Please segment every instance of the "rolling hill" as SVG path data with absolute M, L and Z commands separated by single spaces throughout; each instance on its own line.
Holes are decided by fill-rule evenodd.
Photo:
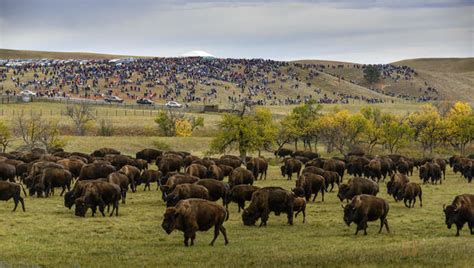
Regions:
M 429 58 L 427 59 L 411 59 L 394 62 L 386 66 L 387 73 L 375 84 L 369 84 L 364 77 L 362 64 L 346 62 L 319 60 L 303 60 L 288 62 L 288 66 L 282 66 L 258 79 L 250 78 L 245 86 L 258 88 L 262 86 L 262 81 L 270 81 L 266 85 L 267 89 L 273 91 L 273 95 L 282 100 L 290 98 L 310 96 L 318 98 L 326 97 L 335 99 L 343 95 L 359 96 L 389 100 L 396 100 L 402 98 L 412 100 L 422 97 L 431 100 L 442 100 L 451 101 L 460 100 L 474 103 L 474 58 Z M 131 56 L 77 52 L 51 52 L 22 50 L 0 49 L 0 59 L 40 59 L 44 58 L 57 59 L 110 59 Z M 213 77 L 197 82 L 195 89 L 198 96 L 208 96 L 209 92 L 217 89 L 219 94 L 214 98 L 203 97 L 210 102 L 225 106 L 229 104 L 229 97 L 237 96 L 241 90 L 235 83 Z M 241 64 L 229 64 L 225 72 L 228 75 L 236 74 L 245 75 L 245 66 Z M 150 91 L 160 94 L 165 91 L 165 86 L 156 84 Z M 31 82 L 34 78 L 34 72 L 26 72 L 21 79 Z M 196 83 L 183 76 L 176 76 L 180 84 Z M 131 82 L 143 79 L 143 75 L 135 72 L 130 75 Z M 7 79 L 0 84 L 7 89 L 15 86 L 11 79 Z M 253 98 L 258 99 L 267 97 L 261 92 L 257 92 Z M 106 88 L 106 82 L 99 79 L 98 84 L 99 88 Z M 301 65 L 308 64 L 317 65 L 311 71 Z M 117 94 L 129 101 L 124 92 L 117 92 Z M 407 69 L 408 76 L 404 73 Z M 51 77 L 43 77 L 47 79 Z

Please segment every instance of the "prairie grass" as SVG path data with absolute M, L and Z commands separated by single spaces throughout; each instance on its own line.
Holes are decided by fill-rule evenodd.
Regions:
M 391 233 L 377 234 L 378 222 L 369 223 L 368 236 L 354 236 L 355 226 L 346 227 L 342 219 L 342 209 L 336 196 L 337 188 L 326 195 L 323 204 L 320 197 L 308 204 L 306 221 L 303 225 L 301 213 L 295 220 L 294 226 L 288 226 L 284 215 L 276 216 L 272 213 L 267 227 L 245 227 L 234 203 L 229 207 L 230 219 L 226 223 L 230 244 L 225 246 L 221 235 L 213 247 L 207 245 L 212 240 L 212 232 L 198 232 L 195 247 L 184 248 L 182 233 L 176 231 L 168 236 L 161 228 L 162 214 L 166 208 L 154 184 L 151 191 L 144 192 L 142 184 L 136 193 L 128 193 L 127 204 L 121 205 L 119 217 L 91 217 L 89 212 L 86 218 L 80 218 L 63 206 L 63 199 L 57 195 L 46 199 L 29 197 L 25 199 L 27 211 L 10 212 L 13 206 L 12 201 L 0 203 L 0 265 L 41 266 L 123 267 L 192 266 L 269 266 L 287 267 L 304 266 L 351 267 L 361 266 L 370 267 L 431 266 L 472 267 L 473 238 L 465 228 L 459 237 L 454 237 L 455 229 L 448 230 L 444 224 L 443 204 L 451 202 L 454 196 L 463 193 L 474 193 L 474 185 L 449 172 L 446 181 L 441 185 L 423 185 L 423 208 L 417 203 L 413 209 L 409 209 L 387 197 L 385 185 L 381 183 L 380 196 L 389 200 L 390 208 L 388 219 Z M 272 166 L 267 181 L 256 181 L 257 186 L 281 186 L 287 189 L 294 187 L 294 181 L 287 181 L 282 178 L 277 167 Z M 420 181 L 414 174 L 411 181 Z

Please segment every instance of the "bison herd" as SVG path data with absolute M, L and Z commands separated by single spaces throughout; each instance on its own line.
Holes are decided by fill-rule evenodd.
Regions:
M 161 227 L 169 234 L 175 229 L 184 232 L 184 245 L 193 245 L 197 231 L 206 231 L 214 227 L 212 246 L 221 232 L 227 245 L 228 240 L 224 223 L 229 217 L 228 204 L 236 203 L 244 225 L 253 226 L 260 220 L 260 226 L 266 226 L 271 212 L 277 215 L 286 214 L 288 224 L 293 225 L 293 218 L 301 212 L 305 223 L 307 202 L 314 202 L 319 194 L 323 203 L 325 195 L 338 186 L 337 196 L 343 203 L 343 220 L 348 225 L 356 223 L 356 234 L 362 229 L 366 235 L 367 222 L 380 220 L 380 233 L 384 226 L 389 233 L 388 219 L 389 205 L 387 201 L 377 196 L 381 181 L 387 184 L 387 192 L 396 202 L 403 201 L 406 207 L 413 208 L 418 198 L 420 207 L 422 206 L 422 188 L 420 183 L 409 181 L 409 177 L 417 168 L 421 183 L 442 184 L 448 164 L 455 173 L 460 173 L 470 184 L 474 173 L 473 159 L 455 155 L 449 159 L 435 158 L 416 159 L 401 155 L 371 156 L 360 154 L 347 155 L 343 158 L 322 158 L 315 152 L 295 152 L 285 149 L 277 150 L 274 155 L 281 158 L 281 175 L 290 181 L 296 172 L 295 187 L 290 190 L 274 186 L 261 188 L 253 185 L 256 179 L 267 180 L 268 161 L 261 157 L 248 157 L 244 159 L 231 155 L 224 155 L 218 158 L 201 158 L 186 152 L 163 151 L 152 149 L 145 149 L 136 153 L 135 157 L 130 157 L 110 148 L 102 148 L 89 154 L 59 150 L 49 153 L 36 148 L 30 152 L 13 152 L 0 154 L 0 200 L 14 199 L 14 212 L 19 203 L 25 208 L 22 192 L 26 196 L 25 186 L 31 196 L 48 197 L 54 194 L 55 187 L 61 189 L 60 195 L 64 197 L 64 206 L 69 209 L 74 208 L 75 215 L 85 217 L 90 208 L 93 217 L 98 210 L 105 217 L 105 210 L 112 215 L 118 216 L 120 203 L 125 204 L 128 191 L 136 192 L 138 186 L 144 185 L 144 190 L 150 190 L 152 182 L 161 192 L 161 198 L 167 206 Z M 474 224 L 474 194 L 463 194 L 455 197 L 454 201 L 443 208 L 448 228 L 455 224 L 458 232 L 467 222 L 472 235 Z M 344 182 L 344 175 L 353 176 Z M 156 165 L 157 170 L 149 169 L 152 164 Z M 217 200 L 222 200 L 222 205 L 218 204 Z

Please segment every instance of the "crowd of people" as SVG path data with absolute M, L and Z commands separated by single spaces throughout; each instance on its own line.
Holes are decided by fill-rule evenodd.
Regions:
M 21 91 L 28 89 L 43 97 L 73 97 L 99 99 L 109 95 L 116 95 L 129 100 L 145 98 L 157 101 L 179 100 L 186 103 L 197 102 L 212 104 L 220 99 L 234 104 L 245 101 L 258 105 L 284 105 L 299 104 L 313 99 L 320 103 L 335 103 L 344 104 L 353 101 L 362 101 L 368 103 L 382 103 L 387 99 L 370 96 L 337 92 L 332 88 L 322 88 L 315 80 L 321 73 L 329 69 L 354 68 L 362 71 L 366 65 L 355 64 L 345 65 L 304 64 L 258 59 L 222 59 L 195 57 L 173 58 L 132 59 L 122 62 L 103 60 L 80 61 L 76 60 L 46 62 L 42 60 L 37 62 L 30 60 L 26 63 L 0 67 L 0 81 L 12 80 L 13 88 L 3 88 L 3 94 L 15 95 Z M 413 79 L 417 72 L 406 66 L 396 66 L 390 65 L 379 65 L 383 79 L 391 79 L 395 81 Z M 427 85 L 426 89 L 419 89 L 422 97 L 403 95 L 376 89 L 371 89 L 387 96 L 423 101 L 432 100 L 437 93 L 436 89 Z M 350 80 L 351 83 L 358 84 L 357 81 Z

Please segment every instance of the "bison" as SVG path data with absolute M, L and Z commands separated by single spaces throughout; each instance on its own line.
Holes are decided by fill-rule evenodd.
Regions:
M 322 202 L 324 202 L 324 193 L 326 188 L 325 184 L 325 180 L 322 176 L 310 173 L 303 173 L 296 181 L 296 187 L 299 188 L 303 189 L 305 198 L 306 198 L 306 202 L 310 200 L 312 194 L 314 194 L 313 200 L 312 201 L 314 202 L 318 194 L 318 192 L 321 192 L 322 198 Z
M 222 198 L 223 200 L 226 195 L 228 189 L 228 185 L 221 181 L 220 181 L 213 179 L 202 179 L 195 183 L 198 185 L 204 186 L 208 191 L 209 193 L 209 200 L 212 201 L 216 201 Z
M 212 247 L 220 232 L 224 235 L 225 245 L 229 243 L 223 223 L 227 220 L 229 215 L 224 207 L 207 200 L 192 198 L 190 199 L 182 200 L 173 207 L 168 207 L 165 212 L 163 218 L 162 227 L 169 235 L 174 229 L 184 232 L 184 242 L 185 246 L 189 246 L 188 240 L 191 239 L 191 246 L 193 246 L 197 231 L 206 231 L 213 227 L 214 227 L 214 237 L 210 244 Z
M 22 187 L 21 185 L 16 183 L 5 181 L 0 181 L 0 200 L 4 201 L 8 201 L 8 200 L 13 198 L 14 203 L 15 203 L 14 207 L 12 211 L 16 211 L 19 202 L 20 203 L 21 203 L 23 211 L 25 211 L 25 207 L 23 198 L 22 198 L 20 192 L 21 194 Z M 26 193 L 24 189 L 23 188 L 23 191 L 26 197 Z
M 261 221 L 260 226 L 266 226 L 269 216 L 271 211 L 275 212 L 275 215 L 280 215 L 280 213 L 287 213 L 288 224 L 293 225 L 293 215 L 294 195 L 290 192 L 280 187 L 264 187 L 254 192 L 252 196 L 251 202 L 248 208 L 244 209 L 242 216 L 243 224 L 249 226 L 254 225 L 259 218 Z
M 227 209 L 229 202 L 234 202 L 238 204 L 238 212 L 245 207 L 245 201 L 250 201 L 252 197 L 252 195 L 256 190 L 260 189 L 260 187 L 249 185 L 241 184 L 243 185 L 237 185 L 230 189 L 225 196 L 224 200 L 224 204 Z
M 114 212 L 117 217 L 118 216 L 119 204 L 121 197 L 121 190 L 119 186 L 115 184 L 107 182 L 98 182 L 94 183 L 88 183 L 84 185 L 84 188 L 81 196 L 75 200 L 75 216 L 85 217 L 88 208 L 92 209 L 93 217 L 97 206 L 99 207 L 99 210 L 103 216 L 105 216 L 104 212 L 105 206 L 110 205 L 114 206 L 109 216 L 113 216 Z
M 152 161 L 156 160 L 158 157 L 162 155 L 162 151 L 154 149 L 152 149 L 146 148 L 148 149 L 144 149 L 136 153 L 136 159 L 141 159 L 147 161 L 147 163 L 152 163 Z
M 209 192 L 206 187 L 202 186 L 203 185 L 185 183 L 183 184 L 176 185 L 174 189 L 167 195 L 166 202 L 167 207 L 173 206 L 177 204 L 180 200 L 192 198 L 199 198 L 208 200 L 210 199 L 209 194 Z
M 300 173 L 303 163 L 296 159 L 290 158 L 284 161 L 284 165 L 280 167 L 281 171 L 281 173 L 283 177 L 288 176 L 288 180 L 291 180 L 292 176 L 293 173 L 297 173 L 297 177 L 301 176 L 300 175 Z
M 446 206 L 446 205 L 443 206 L 443 210 L 445 214 L 445 222 L 449 230 L 454 223 L 457 229 L 456 236 L 459 236 L 460 231 L 467 222 L 472 236 L 474 233 L 474 194 L 464 194 L 456 196 L 451 205 Z
M 345 223 L 349 226 L 353 222 L 357 224 L 355 235 L 357 235 L 360 230 L 364 230 L 364 235 L 367 235 L 367 221 L 374 221 L 380 219 L 380 225 L 379 232 L 380 234 L 384 225 L 388 233 L 390 233 L 388 225 L 387 217 L 389 210 L 389 205 L 387 201 L 381 198 L 370 195 L 363 194 L 355 196 L 349 204 L 343 207 L 344 211 L 344 219 Z
M 237 185 L 244 184 L 248 184 L 253 185 L 254 179 L 252 172 L 242 167 L 237 167 L 239 168 L 235 168 L 229 176 L 229 184 L 231 188 Z
M 362 194 L 367 194 L 376 196 L 379 191 L 379 185 L 372 180 L 358 177 L 349 179 L 348 183 L 344 183 L 339 186 L 339 190 L 337 196 L 342 202 L 344 199 L 351 200 L 354 196 Z
M 422 207 L 422 191 L 421 187 L 418 183 L 412 182 L 408 182 L 399 192 L 398 190 L 398 195 L 397 199 L 400 200 L 404 200 L 404 203 L 407 208 L 413 208 L 416 202 L 416 197 L 418 197 L 420 202 L 420 207 Z
M 150 189 L 150 185 L 152 182 L 156 182 L 157 184 L 157 191 L 159 188 L 159 181 L 162 175 L 162 174 L 160 171 L 156 170 L 144 170 L 137 181 L 136 180 L 136 185 L 141 185 L 139 184 L 144 183 L 145 185 L 144 192 L 148 188 L 149 191 Z

